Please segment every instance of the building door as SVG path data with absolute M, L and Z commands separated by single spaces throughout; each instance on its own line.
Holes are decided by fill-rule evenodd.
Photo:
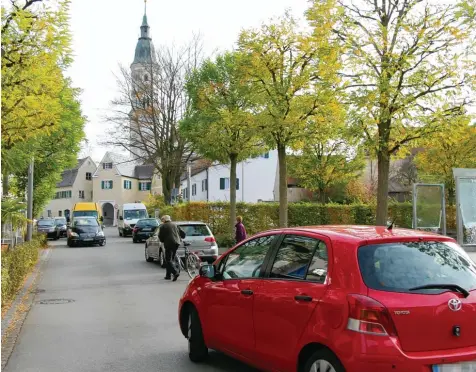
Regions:
M 111 203 L 107 202 L 102 205 L 102 209 L 103 221 L 104 226 L 113 226 L 114 222 L 114 207 Z

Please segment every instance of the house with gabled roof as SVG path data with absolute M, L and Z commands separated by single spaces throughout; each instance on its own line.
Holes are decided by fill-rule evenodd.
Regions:
M 93 187 L 94 201 L 100 205 L 104 219 L 104 225 L 109 226 L 116 226 L 117 224 L 119 207 L 124 203 L 145 202 L 150 194 L 160 195 L 162 190 L 161 185 L 161 178 L 154 170 L 154 166 L 146 164 L 138 164 L 134 161 L 120 154 L 107 151 L 93 176 Z
M 79 159 L 75 167 L 63 171 L 61 177 L 61 181 L 57 183 L 54 197 L 44 209 L 40 217 L 46 218 L 49 217 L 69 217 L 74 204 L 78 202 L 93 202 L 93 175 L 96 171 L 96 163 L 89 157 L 85 158 Z

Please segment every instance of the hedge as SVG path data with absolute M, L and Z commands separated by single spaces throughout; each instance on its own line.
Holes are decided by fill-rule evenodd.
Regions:
M 46 247 L 46 240 L 45 236 L 41 236 L 35 235 L 32 241 L 18 245 L 14 248 L 2 253 L 1 260 L 1 295 L 2 307 L 13 299 L 23 283 L 25 277 L 31 270 L 33 266 L 37 263 L 39 255 L 39 249 Z
M 288 226 L 298 226 L 340 224 L 371 225 L 375 223 L 375 205 L 357 204 L 346 205 L 336 204 L 290 203 L 288 210 Z M 206 222 L 211 228 L 215 236 L 229 236 L 228 220 L 229 212 L 229 203 L 216 202 L 212 203 L 194 202 L 159 208 L 161 215 L 170 214 L 173 220 L 196 220 Z M 254 234 L 258 232 L 278 227 L 279 217 L 279 203 L 259 203 L 255 204 L 237 203 L 237 215 L 242 215 L 248 234 Z M 395 219 L 395 226 L 412 228 L 412 203 L 389 203 L 389 220 Z M 447 206 L 447 229 L 452 230 L 456 227 L 455 206 Z M 152 211 L 155 207 L 151 202 L 148 206 Z M 424 210 L 435 211 L 431 207 Z

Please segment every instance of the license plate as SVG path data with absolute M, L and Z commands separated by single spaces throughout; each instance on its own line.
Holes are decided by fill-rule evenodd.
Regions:
M 151 231 L 151 229 L 149 228 L 145 228 L 141 231 Z
M 85 242 L 92 241 L 95 239 L 89 238 L 86 239 L 84 239 Z
M 476 372 L 476 362 L 469 362 L 465 363 L 449 364 L 438 365 L 434 365 L 432 368 L 432 372 Z

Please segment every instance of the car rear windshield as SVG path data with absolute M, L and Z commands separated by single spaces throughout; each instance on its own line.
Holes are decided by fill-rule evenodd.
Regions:
M 151 226 L 155 227 L 159 225 L 157 221 L 158 220 L 152 219 L 146 219 L 142 220 L 139 220 L 136 225 L 136 226 L 140 227 L 145 226 Z
M 202 224 L 192 224 L 186 225 L 188 224 L 182 225 L 181 223 L 180 227 L 185 233 L 187 237 L 196 236 L 211 236 L 211 232 L 205 224 L 201 225 Z
M 54 226 L 54 221 L 52 220 L 42 220 L 38 221 L 38 226 Z
M 417 293 L 441 293 L 442 289 L 429 289 L 414 291 L 409 290 L 413 288 L 428 285 L 443 285 L 448 284 L 457 285 L 469 291 L 476 288 L 476 265 L 460 247 L 450 242 L 421 241 L 417 242 L 400 242 L 363 246 L 358 249 L 358 261 L 364 282 L 370 288 L 383 291 Z
M 67 222 L 65 218 L 58 218 L 60 219 L 55 219 L 55 223 L 58 225 L 59 224 L 66 224 Z

